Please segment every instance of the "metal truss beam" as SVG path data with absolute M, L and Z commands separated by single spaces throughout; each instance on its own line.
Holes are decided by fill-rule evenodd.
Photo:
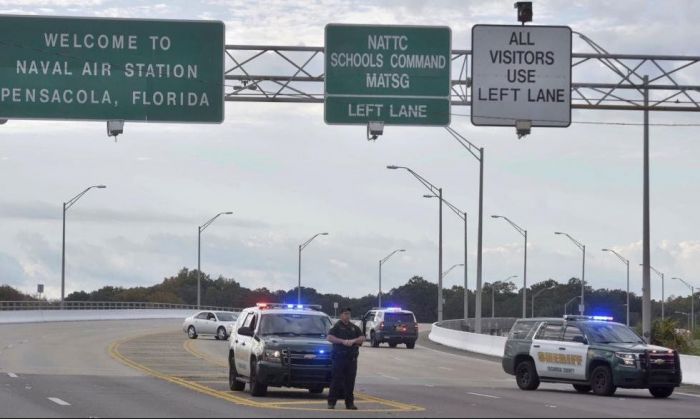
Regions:
M 584 35 L 574 32 L 592 48 L 594 52 L 572 53 L 572 108 L 577 109 L 636 110 L 700 112 L 700 56 L 624 54 L 611 54 Z M 290 46 L 226 45 L 225 101 L 240 102 L 316 103 L 323 103 L 324 61 L 324 47 Z M 452 50 L 452 75 L 451 103 L 457 106 L 471 106 L 471 85 L 470 50 Z M 649 105 L 644 105 L 644 89 L 649 91 Z M 644 75 L 648 76 L 648 85 L 643 84 Z

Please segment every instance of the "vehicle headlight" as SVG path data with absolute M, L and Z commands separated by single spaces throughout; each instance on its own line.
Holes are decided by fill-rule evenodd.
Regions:
M 636 367 L 637 363 L 636 364 L 637 358 L 637 354 L 634 353 L 616 352 L 615 355 L 621 362 L 622 365 L 625 366 L 632 367 Z
M 278 350 L 273 350 L 265 350 L 264 352 L 264 356 L 265 360 L 273 362 L 281 362 L 281 352 Z

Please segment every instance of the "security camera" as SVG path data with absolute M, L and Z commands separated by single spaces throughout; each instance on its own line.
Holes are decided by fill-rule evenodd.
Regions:
M 112 136 L 115 137 L 115 141 L 117 136 L 123 133 L 124 129 L 124 121 L 122 120 L 109 120 L 111 121 L 107 121 L 107 130 L 108 136 Z
M 374 141 L 383 134 L 384 122 L 380 121 L 369 121 L 367 127 L 367 137 L 369 141 Z
M 517 120 L 515 124 L 516 132 L 518 139 L 520 139 L 530 134 L 531 133 L 532 121 L 528 120 Z
M 522 23 L 523 25 L 527 22 L 531 22 L 533 17 L 533 13 L 532 2 L 526 1 L 519 1 L 514 4 L 514 6 L 517 10 L 517 17 L 518 21 Z

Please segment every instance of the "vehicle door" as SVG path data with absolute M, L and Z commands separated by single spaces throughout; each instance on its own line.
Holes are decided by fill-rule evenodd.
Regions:
M 370 332 L 374 327 L 374 320 L 376 313 L 375 311 L 369 311 L 365 316 L 363 320 L 363 329 L 366 340 L 370 338 Z
M 216 317 L 213 312 L 206 312 L 206 320 L 203 321 L 203 328 L 202 332 L 208 334 L 215 334 L 216 332 L 216 328 L 217 324 Z
M 582 330 L 576 324 L 566 324 L 562 340 L 559 350 L 563 347 L 565 356 L 562 360 L 562 377 L 574 380 L 586 380 L 586 370 L 588 347 L 588 342 Z
M 253 338 L 249 336 L 245 336 L 240 334 L 237 334 L 235 342 L 236 348 L 234 353 L 236 361 L 236 368 L 238 373 L 246 376 L 250 376 L 250 357 Z M 254 330 L 255 324 L 256 313 L 250 311 L 247 315 L 242 324 L 242 327 L 246 327 Z
M 197 332 L 198 333 L 205 333 L 206 322 L 207 314 L 206 312 L 199 312 L 193 319 L 193 325 L 194 325 Z
M 542 325 L 533 339 L 530 351 L 530 355 L 534 360 L 537 372 L 539 376 L 556 378 L 563 377 L 562 365 L 560 362 L 560 353 L 566 350 L 562 345 L 563 325 L 563 321 L 547 321 Z

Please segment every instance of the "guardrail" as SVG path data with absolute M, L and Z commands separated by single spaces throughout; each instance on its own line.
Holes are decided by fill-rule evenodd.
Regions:
M 241 308 L 211 306 L 202 306 L 198 308 L 196 305 L 144 302 L 111 302 L 89 301 L 64 301 L 64 310 L 137 310 L 142 309 L 193 310 L 226 311 L 241 311 Z M 61 310 L 61 302 L 40 301 L 0 301 L 0 311 L 37 310 Z
M 500 336 L 507 336 L 514 323 L 517 321 L 517 318 L 482 318 L 482 334 Z M 475 329 L 475 319 L 456 319 L 452 320 L 445 320 L 440 323 L 440 327 L 465 332 L 473 332 Z

